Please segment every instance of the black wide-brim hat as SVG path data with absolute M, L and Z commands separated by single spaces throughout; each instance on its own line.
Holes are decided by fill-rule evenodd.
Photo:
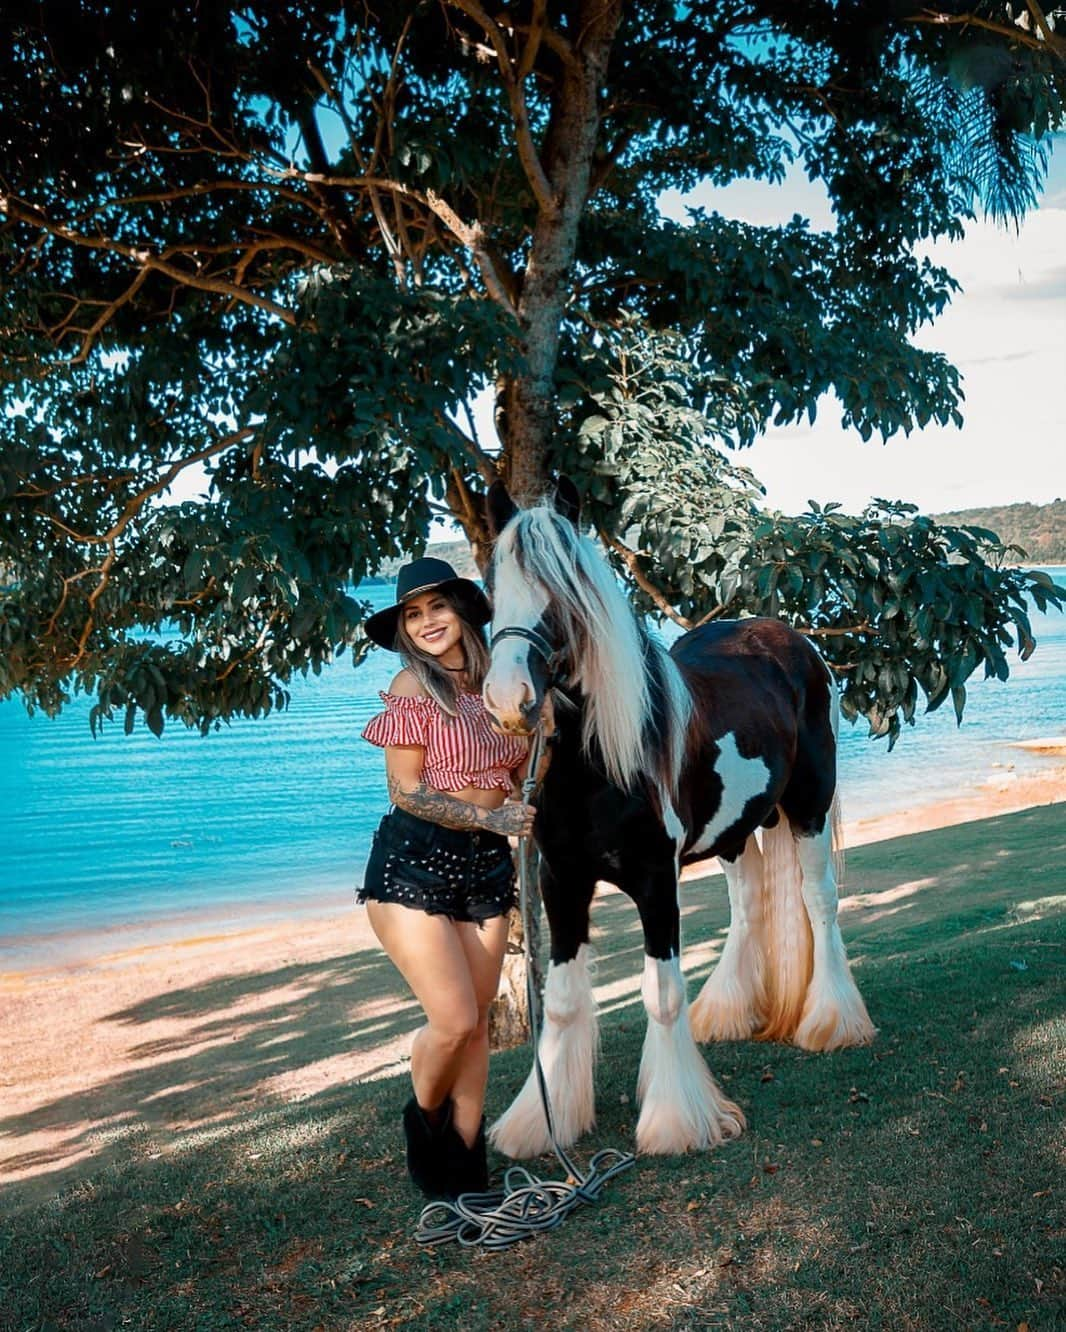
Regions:
M 414 561 L 402 567 L 398 573 L 395 604 L 375 614 L 364 622 L 364 630 L 368 637 L 379 645 L 393 651 L 397 650 L 397 632 L 403 604 L 413 597 L 432 590 L 439 590 L 447 593 L 458 605 L 460 612 L 467 621 L 476 627 L 484 626 L 491 620 L 491 608 L 483 591 L 471 580 L 457 576 L 452 566 L 444 560 L 426 557 Z

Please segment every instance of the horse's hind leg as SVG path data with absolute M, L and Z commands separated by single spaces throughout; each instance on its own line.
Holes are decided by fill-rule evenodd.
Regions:
M 594 1074 L 598 1048 L 597 1012 L 591 986 L 588 940 L 589 908 L 596 883 L 591 879 L 570 879 L 561 884 L 542 860 L 540 884 L 551 933 L 551 953 L 543 1000 L 543 1025 L 538 1050 L 549 1095 L 556 1138 L 561 1147 L 568 1146 L 595 1124 Z M 551 1151 L 551 1139 L 534 1068 L 513 1103 L 490 1129 L 490 1140 L 499 1151 L 514 1158 L 527 1158 Z
M 765 1020 L 766 992 L 762 930 L 763 865 L 761 852 L 754 836 L 749 836 L 741 854 L 733 861 L 720 856 L 719 860 L 727 881 L 730 907 L 730 925 L 721 957 L 691 1008 L 692 1032 L 698 1041 L 747 1040 Z
M 639 884 L 619 884 L 637 903 L 645 934 L 645 959 L 641 993 L 649 1020 L 637 1083 L 641 1107 L 636 1133 L 638 1148 L 644 1153 L 669 1154 L 713 1146 L 740 1133 L 745 1123 L 742 1111 L 721 1094 L 696 1044 L 690 1028 L 687 999 L 680 958 L 680 935 L 676 877 L 672 865 L 670 874 L 653 875 Z
M 831 821 L 826 819 L 824 829 L 810 836 L 795 834 L 795 846 L 802 873 L 802 893 L 813 936 L 813 970 L 799 1023 L 793 1038 L 794 1044 L 814 1052 L 868 1044 L 876 1032 L 851 973 L 837 919 L 838 896 L 833 867 Z

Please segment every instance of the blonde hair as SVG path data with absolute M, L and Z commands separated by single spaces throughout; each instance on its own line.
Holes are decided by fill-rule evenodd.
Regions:
M 407 633 L 402 612 L 397 623 L 397 649 L 404 667 L 412 673 L 425 691 L 449 717 L 457 717 L 459 692 L 456 673 L 441 666 L 437 658 L 417 646 Z M 440 595 L 458 615 L 461 626 L 461 644 L 464 654 L 465 672 L 471 692 L 480 692 L 490 664 L 490 656 L 483 630 L 471 624 L 466 618 L 462 604 L 445 590 Z

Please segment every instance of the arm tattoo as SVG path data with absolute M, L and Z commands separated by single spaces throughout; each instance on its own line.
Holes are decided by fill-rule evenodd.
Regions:
M 420 818 L 448 828 L 470 831 L 483 830 L 485 816 L 489 812 L 476 805 L 432 788 L 421 782 L 412 790 L 404 790 L 395 778 L 389 776 L 388 783 L 389 797 L 393 804 Z

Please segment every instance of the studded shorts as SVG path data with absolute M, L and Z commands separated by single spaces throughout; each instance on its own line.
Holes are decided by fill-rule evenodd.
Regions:
M 499 834 L 450 829 L 419 818 L 400 809 L 394 809 L 383 818 L 375 834 L 362 886 L 356 900 L 397 903 L 432 914 L 444 914 L 457 921 L 479 923 L 508 912 L 514 903 L 514 866 L 507 840 Z

